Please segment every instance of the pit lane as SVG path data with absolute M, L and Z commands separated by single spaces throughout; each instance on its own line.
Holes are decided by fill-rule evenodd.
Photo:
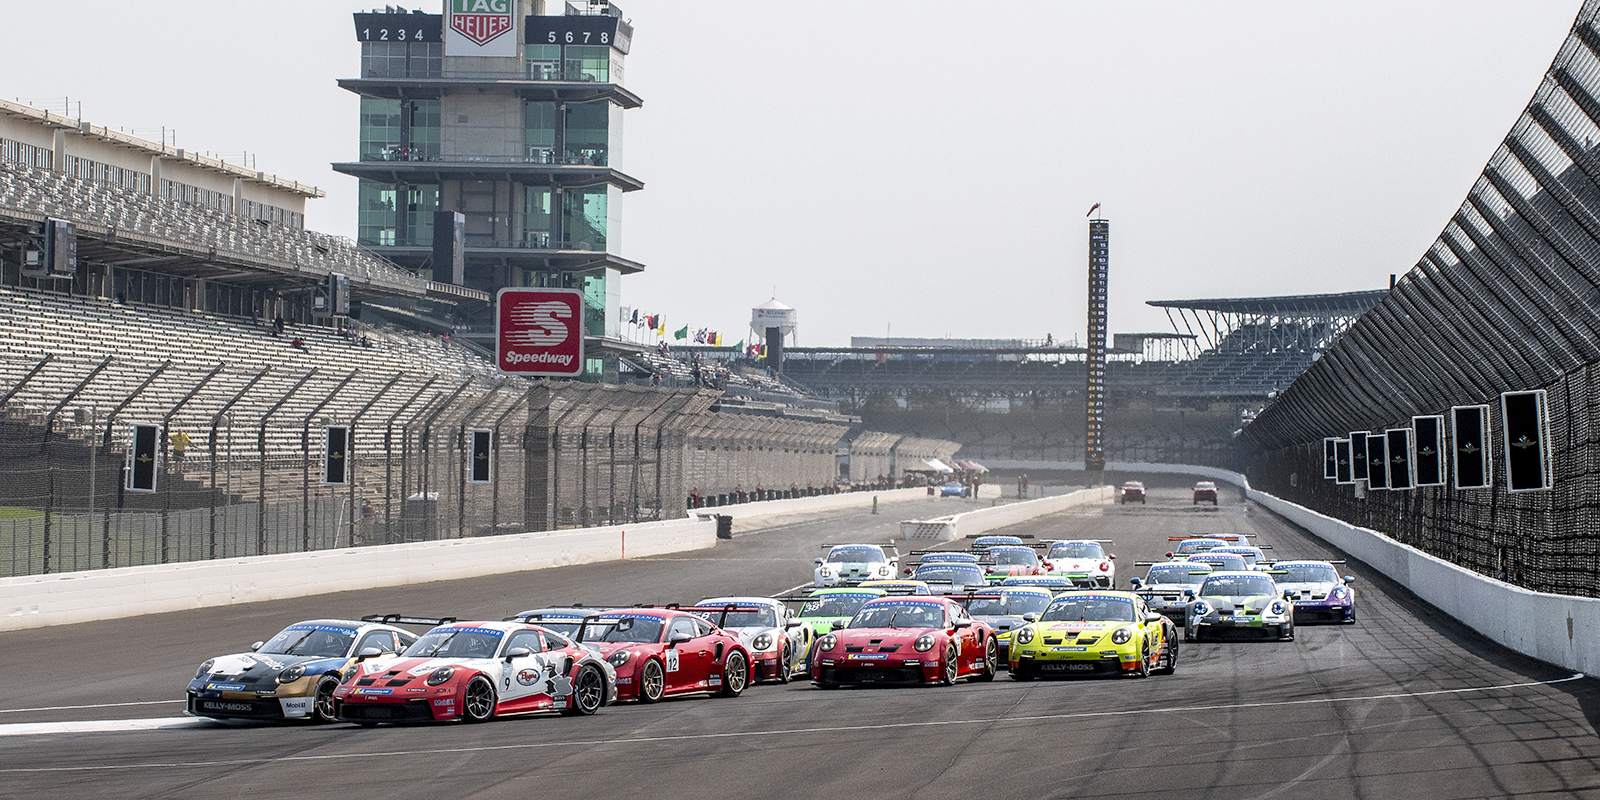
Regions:
M 814 691 L 806 683 L 755 686 L 739 699 L 688 699 L 608 708 L 590 719 L 522 718 L 482 725 L 378 728 L 190 724 L 180 728 L 0 737 L 0 778 L 9 793 L 48 796 L 332 795 L 413 797 L 543 796 L 564 785 L 602 796 L 706 797 L 842 794 L 880 797 L 1127 796 L 1179 792 L 1186 797 L 1553 797 L 1600 795 L 1600 744 L 1593 723 L 1600 706 L 1596 684 L 1494 646 L 1359 564 L 1348 564 L 1360 596 L 1356 626 L 1300 626 L 1295 642 L 1185 644 L 1176 676 L 1134 680 L 961 684 L 951 688 Z M 130 726 L 180 714 L 182 688 L 200 660 L 241 648 L 297 619 L 393 611 L 497 617 L 538 604 L 693 601 L 707 594 L 776 593 L 806 579 L 821 541 L 886 539 L 899 519 L 949 512 L 957 501 L 919 501 L 885 506 L 877 517 L 859 511 L 748 523 L 713 550 L 642 560 L 358 592 L 5 634 L 0 642 L 0 724 L 121 720 Z M 1148 477 L 1149 505 L 1090 507 L 1020 525 L 1004 532 L 1113 539 L 1123 586 L 1136 561 L 1160 558 L 1170 535 L 1253 532 L 1280 557 L 1337 557 L 1314 539 L 1225 489 L 1218 509 L 1191 506 L 1185 482 Z

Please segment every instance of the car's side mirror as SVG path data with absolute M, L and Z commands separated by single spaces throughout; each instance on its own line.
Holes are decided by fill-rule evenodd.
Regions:
M 525 657 L 531 655 L 531 650 L 524 647 L 516 647 L 508 650 L 505 655 L 507 662 L 517 658 Z
M 834 620 L 831 625 L 831 629 L 836 631 L 844 629 L 846 626 L 846 622 L 842 620 Z
M 821 558 L 819 557 L 814 559 L 814 562 L 818 565 L 822 565 L 825 561 Z
M 1136 589 L 1140 588 L 1143 584 L 1142 579 L 1136 577 L 1129 579 L 1129 584 Z
M 972 620 L 962 620 L 958 619 L 953 622 L 952 627 L 954 629 L 964 629 L 972 626 Z
M 1347 584 L 1352 583 L 1356 580 L 1355 576 L 1347 575 L 1343 577 L 1343 582 Z
M 358 654 L 358 659 L 364 659 L 376 657 L 382 655 L 384 651 L 378 647 L 374 646 L 367 646 L 369 647 L 362 648 Z
M 668 645 L 676 645 L 686 643 L 693 640 L 693 636 L 686 634 L 680 633 L 672 636 L 669 640 Z
M 1285 590 L 1283 593 L 1284 599 L 1288 600 L 1292 600 L 1294 597 L 1294 592 L 1290 590 Z
M 785 624 L 785 629 L 792 629 L 801 627 L 805 624 L 801 621 L 796 619 L 790 619 Z
M 1022 615 L 1022 616 L 1025 621 L 1030 623 L 1034 622 L 1038 620 L 1038 614 L 1032 612 L 1028 612 Z
M 253 652 L 257 651 L 264 645 L 265 641 L 257 641 L 251 645 L 250 650 Z
M 1158 622 L 1162 619 L 1162 615 L 1158 613 L 1147 613 L 1145 616 L 1145 622 Z
M 1117 556 L 1114 554 L 1108 554 L 1108 560 L 1116 560 Z
M 1193 589 L 1184 589 L 1183 594 L 1188 597 L 1194 597 L 1197 591 Z

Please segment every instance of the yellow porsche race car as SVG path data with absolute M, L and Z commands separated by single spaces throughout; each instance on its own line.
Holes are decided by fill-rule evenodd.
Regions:
M 1152 673 L 1174 674 L 1180 645 L 1174 624 L 1161 614 L 1150 611 L 1144 599 L 1130 592 L 1097 590 L 1068 591 L 1057 595 L 1036 621 L 1014 631 L 1008 657 L 1010 676 L 1015 680 L 1093 674 L 1113 674 L 1145 677 Z

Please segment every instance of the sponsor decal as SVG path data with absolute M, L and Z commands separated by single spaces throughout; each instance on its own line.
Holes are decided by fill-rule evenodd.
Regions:
M 427 689 L 423 688 L 408 688 L 405 690 L 409 693 L 425 693 Z
M 1083 652 L 1087 650 L 1087 647 L 1081 646 L 1071 646 L 1061 647 L 1052 647 L 1051 649 L 1056 652 Z
M 241 691 L 246 689 L 246 686 L 242 684 L 220 683 L 207 683 L 205 689 L 213 691 Z
M 888 655 L 880 654 L 851 654 L 849 658 L 860 660 L 879 660 L 886 659 Z
M 531 686 L 540 680 L 540 671 L 536 669 L 523 669 L 517 673 L 516 678 L 518 683 L 523 686 Z
M 632 684 L 632 678 L 618 678 L 616 682 L 620 685 L 625 684 Z
M 512 30 L 511 0 L 452 0 L 450 26 L 452 30 L 477 45 L 484 45 Z
M 579 290 L 563 289 L 505 288 L 497 293 L 497 365 L 501 371 L 529 375 L 574 376 L 582 372 L 583 364 L 583 299 Z M 459 3 L 470 0 L 452 0 Z
M 709 686 L 720 686 L 722 683 L 722 676 L 718 675 L 709 676 L 708 682 Z
M 200 704 L 201 710 L 223 712 L 250 712 L 254 710 L 253 704 L 242 702 L 225 702 L 209 700 L 203 700 Z
M 356 690 L 356 694 L 371 695 L 388 695 L 392 693 L 392 690 L 387 688 L 380 689 L 374 688 L 361 688 Z
M 452 698 L 447 698 L 443 699 L 436 699 L 432 702 L 434 706 L 439 707 L 452 706 L 456 701 Z

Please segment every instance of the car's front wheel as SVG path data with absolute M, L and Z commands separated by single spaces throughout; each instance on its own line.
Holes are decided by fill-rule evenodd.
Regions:
M 1165 644 L 1162 665 L 1160 669 L 1155 670 L 1156 674 L 1167 675 L 1175 674 L 1179 650 L 1179 645 L 1176 641 L 1168 640 Z
M 792 668 L 792 642 L 786 638 L 784 642 L 778 666 L 778 673 L 777 677 L 780 684 L 787 684 L 790 680 Z
M 971 679 L 977 682 L 986 682 L 993 681 L 998 671 L 998 654 L 997 647 L 992 637 L 989 637 L 987 644 L 983 671 Z
M 723 669 L 723 681 L 719 696 L 728 697 L 736 697 L 740 695 L 747 685 L 749 677 L 749 662 L 741 651 L 734 651 L 727 656 Z
M 494 716 L 497 700 L 495 689 L 488 679 L 480 675 L 473 678 L 468 684 L 464 692 L 463 717 L 466 722 L 473 723 L 487 722 Z
M 1294 637 L 1294 626 L 1291 621 L 1279 626 L 1278 631 L 1280 640 L 1285 641 L 1293 641 Z
M 311 716 L 314 723 L 331 723 L 336 720 L 334 700 L 334 693 L 340 683 L 337 676 L 325 676 L 319 683 L 314 697 Z
M 572 686 L 573 694 L 568 707 L 562 710 L 563 714 L 569 716 L 585 716 L 594 714 L 603 705 L 606 692 L 604 680 L 599 671 L 591 666 L 585 666 L 580 671 Z
M 1132 677 L 1137 678 L 1147 678 L 1150 674 L 1150 665 L 1147 651 L 1141 647 L 1138 656 L 1138 664 L 1136 668 L 1128 674 Z
M 638 677 L 639 685 L 639 694 L 638 698 L 641 703 L 654 703 L 660 700 L 664 693 L 664 672 L 660 662 L 653 660 L 648 660 L 641 669 Z
M 959 673 L 959 665 L 955 645 L 949 645 L 946 650 L 939 683 L 946 686 L 953 685 L 957 680 Z

